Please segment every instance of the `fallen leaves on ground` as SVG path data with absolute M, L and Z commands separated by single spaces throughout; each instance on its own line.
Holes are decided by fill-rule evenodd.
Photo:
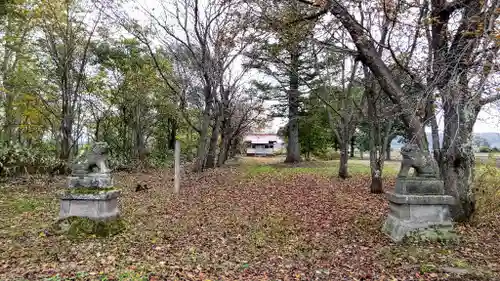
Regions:
M 370 194 L 368 190 L 369 177 L 356 176 L 344 181 L 324 175 L 302 173 L 268 174 L 246 177 L 240 169 L 233 167 L 213 170 L 200 174 L 189 174 L 183 178 L 180 195 L 172 194 L 171 174 L 164 171 L 139 174 L 114 174 L 116 185 L 122 187 L 121 213 L 127 224 L 126 232 L 111 238 L 71 240 L 63 236 L 55 236 L 45 231 L 58 215 L 57 191 L 63 188 L 65 179 L 43 186 L 10 186 L 0 191 L 0 225 L 0 280 L 15 280 L 21 278 L 32 280 L 53 276 L 67 277 L 73 280 L 99 280 L 103 275 L 109 280 L 450 280 L 455 276 L 461 280 L 494 280 L 500 271 L 500 248 L 499 229 L 459 226 L 458 230 L 462 238 L 458 245 L 395 245 L 380 230 L 389 206 L 383 195 Z M 143 192 L 133 192 L 137 182 L 153 188 Z M 450 268 L 461 268 L 466 270 L 454 272 Z

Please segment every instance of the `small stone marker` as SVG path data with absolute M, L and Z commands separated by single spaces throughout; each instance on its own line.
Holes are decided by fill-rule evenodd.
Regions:
M 449 206 L 455 204 L 455 198 L 444 194 L 444 183 L 439 176 L 439 170 L 435 161 L 428 153 L 422 152 L 415 144 L 407 144 L 401 150 L 402 158 L 401 168 L 396 181 L 395 192 L 385 192 L 389 201 L 390 212 L 383 226 L 383 232 L 389 235 L 394 241 L 399 242 L 403 240 L 406 236 L 416 235 L 420 238 L 429 239 L 443 239 L 443 240 L 455 238 Z M 408 176 L 410 167 L 415 169 L 415 176 Z
M 89 221 L 96 222 L 99 226 L 99 231 L 106 231 L 106 223 L 112 222 L 119 218 L 118 199 L 121 190 L 114 189 L 113 180 L 107 165 L 108 145 L 104 142 L 97 142 L 92 145 L 90 150 L 78 157 L 72 167 L 72 174 L 68 177 L 69 183 L 69 187 L 65 193 L 60 196 L 60 205 L 59 222 L 69 219 L 70 222 L 66 223 L 68 228 L 78 218 L 87 219 L 87 226 Z M 90 231 L 97 227 L 91 227 Z M 116 230 L 115 226 L 111 227 Z M 104 233 L 105 237 L 108 234 Z

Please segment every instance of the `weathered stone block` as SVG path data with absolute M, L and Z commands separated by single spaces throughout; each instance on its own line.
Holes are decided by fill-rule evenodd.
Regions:
M 389 235 L 393 241 L 397 242 L 401 242 L 405 237 L 412 236 L 418 236 L 419 238 L 432 240 L 443 239 L 453 239 L 457 237 L 453 230 L 453 225 L 451 220 L 443 222 L 439 224 L 424 222 L 417 222 L 408 220 L 404 220 L 396 217 L 391 214 L 389 214 L 382 228 L 383 232 Z
M 113 219 L 119 216 L 118 202 L 119 190 L 104 192 L 96 194 L 74 194 L 68 193 L 61 196 L 59 218 L 61 219 L 74 216 L 79 217 L 84 217 L 97 220 L 104 220 Z
M 450 232 L 453 228 L 452 220 L 449 210 L 449 206 L 455 203 L 454 197 L 442 195 L 404 195 L 387 192 L 387 196 L 389 200 L 390 212 L 383 226 L 383 232 L 389 235 L 394 241 L 399 242 L 406 236 L 417 234 L 418 236 L 427 237 L 435 232 L 429 230 L 441 232 Z
M 431 195 L 444 195 L 444 182 L 441 180 L 433 178 L 419 177 L 410 177 L 406 178 L 397 178 L 396 180 L 395 193 L 400 194 L 408 194 Z

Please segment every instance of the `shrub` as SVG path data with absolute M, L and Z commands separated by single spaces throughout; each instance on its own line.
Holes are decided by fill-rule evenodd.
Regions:
M 332 160 L 336 160 L 340 159 L 340 153 L 335 151 L 331 149 L 327 150 L 319 152 L 316 152 L 312 155 L 315 157 L 321 160 L 329 161 Z
M 49 145 L 42 145 L 30 147 L 26 147 L 18 144 L 5 146 L 0 147 L 0 176 L 6 177 L 7 176 L 15 176 L 21 174 L 53 173 L 57 170 L 62 170 L 67 165 L 58 158 L 54 148 Z
M 483 146 L 479 147 L 479 152 L 486 153 L 492 152 L 491 151 L 491 149 L 487 146 Z

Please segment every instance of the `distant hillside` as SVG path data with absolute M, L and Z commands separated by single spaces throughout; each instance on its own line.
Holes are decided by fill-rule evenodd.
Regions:
M 482 145 L 488 146 L 491 148 L 495 147 L 500 148 L 500 133 L 494 132 L 486 132 L 482 133 L 474 133 L 474 142 L 476 146 L 484 146 Z M 400 149 L 404 145 L 403 138 L 399 136 L 392 140 L 391 145 L 391 149 Z M 427 139 L 430 145 L 430 149 L 432 149 L 432 138 L 431 133 L 427 133 Z M 443 138 L 443 134 L 439 133 L 440 143 L 442 143 Z

